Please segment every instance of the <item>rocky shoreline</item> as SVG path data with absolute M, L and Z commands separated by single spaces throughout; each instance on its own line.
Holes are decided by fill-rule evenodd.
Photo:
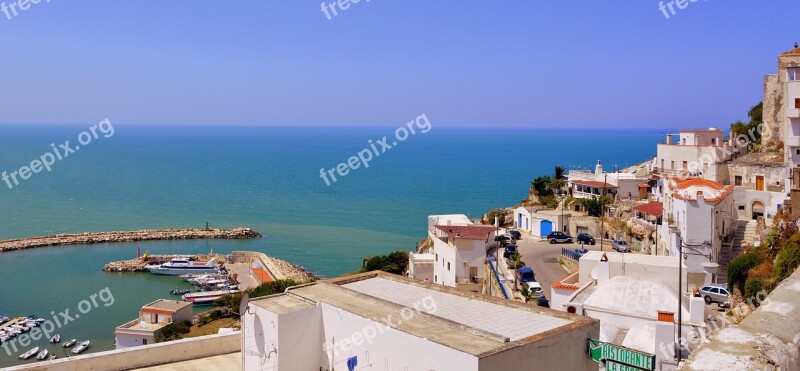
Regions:
M 302 267 L 292 264 L 283 260 L 271 257 L 267 257 L 274 265 L 287 279 L 291 279 L 300 282 L 309 282 L 314 281 L 318 279 L 315 275 L 307 271 Z
M 74 234 L 61 234 L 53 236 L 37 237 L 0 241 L 0 252 L 10 251 L 41 247 L 73 245 L 128 242 L 158 240 L 205 239 L 248 239 L 261 238 L 261 234 L 249 228 L 236 228 L 231 230 L 215 229 L 172 229 L 150 230 L 105 232 Z

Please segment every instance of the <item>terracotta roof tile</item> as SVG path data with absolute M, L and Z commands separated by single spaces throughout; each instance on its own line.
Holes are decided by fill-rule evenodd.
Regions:
M 643 212 L 650 215 L 658 216 L 663 214 L 663 203 L 659 202 L 652 202 L 645 204 L 634 207 L 634 210 Z
M 563 281 L 573 276 L 578 274 L 578 271 L 576 271 L 568 274 L 560 279 L 554 282 L 551 286 L 553 289 L 561 289 L 573 291 L 577 291 L 580 287 L 578 285 L 574 284 L 569 284 L 563 283 Z
M 788 56 L 800 56 L 800 48 L 795 48 L 795 49 L 785 52 L 780 55 L 781 57 Z
M 445 233 L 452 238 L 456 238 L 472 240 L 486 240 L 489 238 L 489 234 L 498 230 L 501 228 L 489 225 L 479 225 L 457 226 L 437 225 L 434 227 Z

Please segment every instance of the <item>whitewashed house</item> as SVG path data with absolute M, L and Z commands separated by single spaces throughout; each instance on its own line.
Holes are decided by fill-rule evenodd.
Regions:
M 175 322 L 191 321 L 192 317 L 192 303 L 181 301 L 159 299 L 141 307 L 138 318 L 127 323 L 117 327 L 115 331 L 116 341 L 116 349 L 120 349 L 151 344 L 155 344 L 154 337 L 158 335 L 165 326 Z
M 546 209 L 539 207 L 519 207 L 514 210 L 514 225 L 518 230 L 527 232 L 529 235 L 537 237 L 546 237 L 551 231 L 561 231 L 566 232 L 566 228 L 569 224 L 571 213 L 568 211 L 557 209 Z
M 679 256 L 679 251 L 683 251 L 689 272 L 706 277 L 703 263 L 719 263 L 720 253 L 723 241 L 731 239 L 737 227 L 737 212 L 735 207 L 734 186 L 726 186 L 706 179 L 694 178 L 680 181 L 667 178 L 665 181 L 664 220 L 661 227 L 659 250 L 659 255 Z
M 411 253 L 409 257 L 409 277 L 422 280 L 428 280 L 434 283 L 454 287 L 460 284 L 469 285 L 481 282 L 485 279 L 486 271 L 485 267 L 487 250 L 496 243 L 495 239 L 500 228 L 489 225 L 477 225 L 472 223 L 467 216 L 460 214 L 453 215 L 433 215 L 428 217 L 428 235 L 432 242 L 432 247 L 427 251 L 423 252 Z M 432 270 L 428 268 L 432 264 Z
M 667 176 L 691 176 L 704 178 L 725 184 L 729 184 L 729 177 L 726 162 L 737 156 L 747 154 L 747 145 L 736 142 L 729 140 L 725 141 L 723 129 L 710 128 L 706 130 L 680 130 L 678 134 L 667 134 L 665 143 L 657 144 L 657 155 L 653 171 L 659 174 Z
M 570 170 L 567 176 L 568 180 L 568 186 L 571 196 L 577 198 L 586 198 L 599 197 L 602 195 L 606 195 L 610 197 L 624 199 L 629 197 L 637 199 L 641 197 L 640 190 L 640 186 L 648 180 L 638 178 L 635 174 L 619 172 L 604 172 L 601 161 L 598 161 L 594 171 L 586 170 Z

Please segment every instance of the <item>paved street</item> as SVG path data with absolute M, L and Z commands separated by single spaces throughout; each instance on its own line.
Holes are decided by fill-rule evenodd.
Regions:
M 546 241 L 540 242 L 538 238 L 523 235 L 523 239 L 517 241 L 518 250 L 522 256 L 522 260 L 525 264 L 533 269 L 537 280 L 542 286 L 545 295 L 550 301 L 551 295 L 551 286 L 553 282 L 564 277 L 567 273 L 559 264 L 558 259 L 561 255 L 561 249 L 566 248 L 574 250 L 581 246 L 578 244 L 550 244 Z M 599 242 L 595 246 L 585 245 L 588 250 L 600 250 Z M 605 244 L 604 250 L 611 251 L 610 244 Z

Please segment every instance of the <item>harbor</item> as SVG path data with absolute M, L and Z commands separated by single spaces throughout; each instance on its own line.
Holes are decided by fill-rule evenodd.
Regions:
M 62 234 L 51 236 L 15 239 L 0 241 L 0 252 L 20 250 L 51 246 L 83 245 L 145 241 L 170 240 L 215 239 L 253 239 L 263 237 L 261 234 L 249 228 L 240 228 L 228 230 L 220 229 L 164 229 L 129 231 L 100 232 L 75 234 Z

